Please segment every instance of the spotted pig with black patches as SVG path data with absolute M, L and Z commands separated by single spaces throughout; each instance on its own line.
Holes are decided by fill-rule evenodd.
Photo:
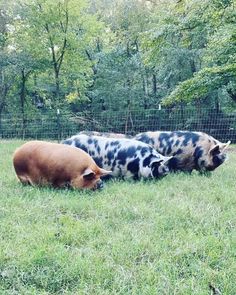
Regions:
M 81 133 L 65 140 L 61 143 L 74 146 L 82 149 L 90 155 L 95 161 L 97 165 L 105 169 L 106 168 L 112 171 L 111 175 L 114 177 L 131 178 L 135 179 L 146 178 L 158 178 L 166 175 L 169 171 L 168 166 L 168 161 L 172 158 L 163 156 L 160 154 L 153 148 L 147 144 L 133 139 L 121 138 L 111 138 L 94 135 L 89 135 Z
M 82 131 L 78 133 L 81 134 L 85 134 L 91 136 L 99 136 L 111 138 L 133 138 L 133 136 L 124 134 L 122 133 L 105 132 L 91 131 Z
M 146 132 L 138 134 L 134 137 L 137 140 L 147 143 L 154 147 L 157 151 L 163 155 L 168 156 L 174 156 L 169 162 L 169 166 L 170 170 L 175 171 L 179 170 L 191 172 L 194 168 L 195 169 L 201 172 L 212 171 L 222 164 L 226 158 L 226 150 L 230 143 L 230 140 L 226 143 L 222 143 L 211 136 L 205 133 L 201 132 L 179 131 L 168 132 L 158 131 L 153 132 L 149 131 L 150 132 Z

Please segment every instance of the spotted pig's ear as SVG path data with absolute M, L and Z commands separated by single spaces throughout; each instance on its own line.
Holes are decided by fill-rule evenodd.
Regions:
M 221 151 L 223 151 L 228 148 L 231 143 L 230 139 L 227 143 L 223 143 L 221 146 Z
M 170 157 L 167 156 L 163 156 L 160 158 L 153 157 L 150 163 L 150 167 L 153 163 L 161 163 L 162 162 L 166 164 L 166 162 L 167 164 L 169 160 L 173 158 L 173 156 L 168 156 Z
M 164 162 L 165 164 L 169 162 L 169 160 L 173 158 L 173 156 L 167 156 L 169 157 L 165 156 L 164 158 Z
M 152 157 L 152 158 L 149 165 L 150 167 L 155 163 L 160 163 L 164 161 L 164 159 L 162 158 Z
M 215 145 L 212 149 L 210 149 L 209 153 L 212 155 L 216 154 L 220 152 L 220 146 L 219 145 Z

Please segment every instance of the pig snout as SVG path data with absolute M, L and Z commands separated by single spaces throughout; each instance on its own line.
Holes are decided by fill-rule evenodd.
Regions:
M 104 184 L 102 180 L 100 179 L 96 184 L 95 190 L 96 189 L 102 189 L 104 186 Z

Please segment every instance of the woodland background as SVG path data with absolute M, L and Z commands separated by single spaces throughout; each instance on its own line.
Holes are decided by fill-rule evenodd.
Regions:
M 206 131 L 225 139 L 236 139 L 236 0 L 155 0 L 151 1 L 139 0 L 34 0 L 8 1 L 0 0 L 0 133 L 1 137 L 20 136 L 31 136 L 36 127 L 41 128 L 41 133 L 48 128 L 43 122 L 50 124 L 59 130 L 48 135 L 61 137 L 67 133 L 63 129 L 72 131 L 74 125 L 78 129 L 92 129 L 119 131 L 130 133 L 151 129 L 190 129 Z M 29 129 L 29 122 L 34 123 Z

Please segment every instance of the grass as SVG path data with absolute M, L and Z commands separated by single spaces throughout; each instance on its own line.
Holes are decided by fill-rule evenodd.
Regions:
M 211 177 L 201 176 L 196 172 L 191 175 L 181 174 L 169 175 L 160 181 L 134 182 L 108 182 L 104 190 L 97 192 L 86 192 L 22 186 L 16 179 L 12 165 L 12 152 L 23 142 L 17 141 L 1 141 L 0 147 L 0 294 L 44 295 L 49 294 L 91 294 L 95 295 L 118 294 L 152 295 L 161 294 L 217 294 L 236 294 L 236 230 L 236 154 L 234 149 L 230 154 L 230 160 L 217 169 Z

